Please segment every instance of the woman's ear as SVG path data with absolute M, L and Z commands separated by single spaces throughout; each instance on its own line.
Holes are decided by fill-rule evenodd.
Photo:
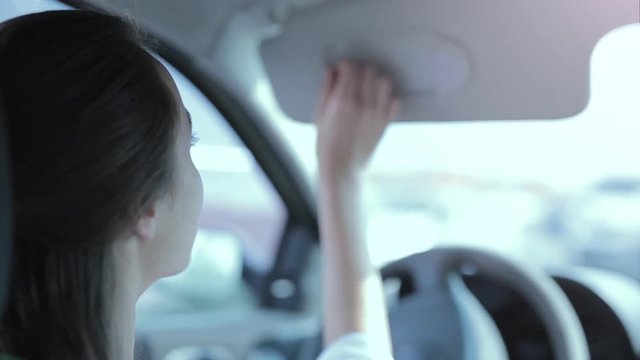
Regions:
M 135 236 L 141 240 L 146 241 L 153 239 L 156 235 L 157 229 L 159 211 L 159 203 L 160 202 L 156 201 L 151 204 L 136 223 L 134 229 Z

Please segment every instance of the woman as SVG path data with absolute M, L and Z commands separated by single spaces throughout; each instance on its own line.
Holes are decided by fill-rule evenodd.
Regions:
M 10 296 L 6 312 L 0 322 L 0 352 L 28 360 L 133 359 L 135 304 L 141 293 L 159 278 L 176 274 L 187 267 L 202 204 L 202 181 L 190 158 L 191 122 L 174 83 L 166 69 L 142 48 L 142 39 L 123 19 L 84 10 L 36 13 L 11 20 L 0 27 L 0 78 L 11 146 L 16 241 Z M 377 75 L 373 69 L 344 62 L 329 70 L 317 114 L 320 179 L 320 226 L 325 265 L 325 341 L 330 345 L 323 358 L 390 357 L 390 342 L 380 278 L 370 264 L 359 218 L 358 194 L 365 165 L 398 106 L 388 80 Z

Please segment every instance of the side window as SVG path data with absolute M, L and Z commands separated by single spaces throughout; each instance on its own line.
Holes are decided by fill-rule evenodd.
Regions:
M 286 210 L 279 196 L 249 151 L 239 139 L 222 116 L 205 96 L 185 77 L 164 61 L 176 82 L 184 104 L 192 118 L 194 135 L 200 139 L 192 149 L 192 158 L 203 179 L 204 191 L 203 209 L 198 232 L 194 245 L 190 264 L 186 271 L 174 277 L 162 279 L 147 290 L 138 303 L 138 322 L 143 325 L 159 320 L 163 315 L 225 312 L 232 308 L 255 307 L 256 301 L 242 279 L 243 263 L 259 272 L 268 271 L 275 257 L 286 218 Z

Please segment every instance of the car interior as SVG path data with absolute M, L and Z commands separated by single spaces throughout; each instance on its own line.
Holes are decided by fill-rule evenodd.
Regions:
M 640 124 L 640 0 L 439 1 L 433 0 L 1 0 L 0 22 L 23 14 L 56 9 L 91 9 L 126 16 L 158 44 L 151 51 L 171 72 L 201 141 L 190 151 L 204 182 L 204 207 L 189 267 L 182 274 L 156 282 L 137 304 L 135 360 L 312 360 L 322 352 L 320 251 L 316 208 L 315 132 L 311 115 L 325 68 L 343 58 L 375 64 L 393 79 L 404 106 L 397 122 L 391 125 L 376 153 L 364 187 L 370 255 L 383 276 L 395 359 L 640 360 L 640 147 L 637 141 Z M 3 309 L 11 261 L 11 204 L 9 162 L 0 106 L 0 313 Z

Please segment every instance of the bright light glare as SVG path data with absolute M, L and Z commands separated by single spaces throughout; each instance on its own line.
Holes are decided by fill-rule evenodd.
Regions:
M 377 266 L 381 266 L 394 260 L 399 259 L 409 254 L 426 251 L 435 245 L 435 241 L 440 238 L 440 234 L 441 228 L 422 213 L 411 213 L 385 212 L 382 210 L 376 214 L 371 214 L 368 228 L 367 229 L 367 237 L 369 241 L 369 250 L 372 263 Z
M 191 150 L 191 155 L 196 168 L 201 171 L 246 174 L 251 174 L 254 170 L 254 165 L 251 154 L 246 148 L 231 146 L 205 145 L 196 145 Z

